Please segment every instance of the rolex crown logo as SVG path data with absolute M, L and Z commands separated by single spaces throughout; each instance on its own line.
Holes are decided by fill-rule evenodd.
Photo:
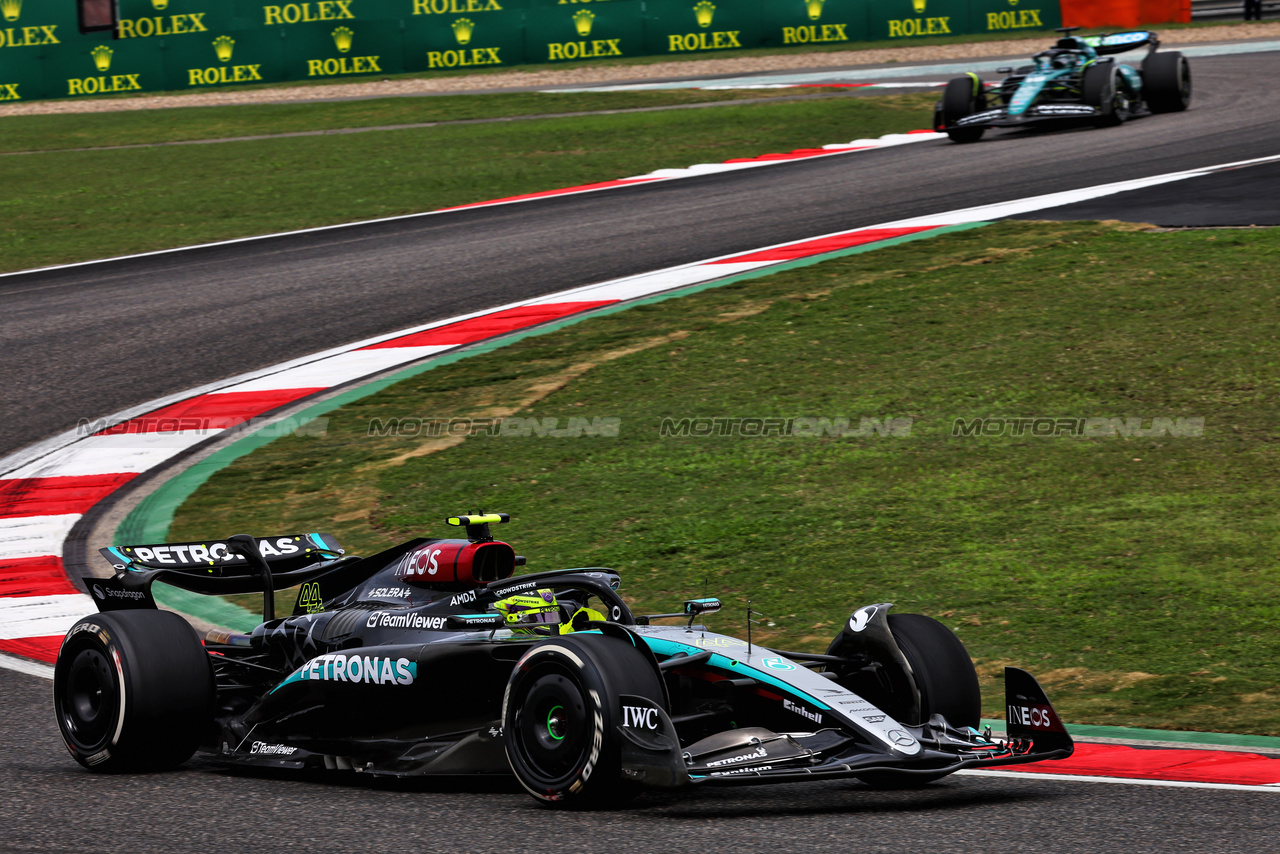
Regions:
M 157 10 L 161 11 L 167 8 L 169 0 L 151 0 L 153 7 Z
M 90 51 L 96 67 L 99 73 L 104 73 L 108 71 L 112 60 L 113 50 L 105 45 L 99 45 Z
M 464 18 L 460 18 L 450 24 L 459 45 L 467 45 L 471 39 L 474 27 L 474 23 L 470 19 Z
M 586 38 L 590 34 L 595 16 L 590 10 L 585 9 L 581 9 L 572 16 L 578 36 Z
M 0 10 L 6 22 L 13 22 L 17 20 L 20 14 L 22 5 L 22 0 L 0 0 Z
M 926 7 L 926 0 L 912 0 L 913 7 L 916 14 L 924 14 Z
M 807 0 L 806 5 L 807 14 L 810 20 L 819 20 L 821 16 L 824 2 L 824 0 Z
M 222 62 L 227 62 L 231 59 L 235 41 L 230 37 L 225 35 L 221 35 L 212 42 L 217 58 Z
M 700 0 L 693 8 L 698 26 L 705 28 L 710 26 L 716 7 L 710 0 Z
M 331 33 L 334 40 L 337 50 L 342 53 L 346 53 L 350 50 L 352 43 L 354 34 L 352 30 L 346 27 L 339 27 Z

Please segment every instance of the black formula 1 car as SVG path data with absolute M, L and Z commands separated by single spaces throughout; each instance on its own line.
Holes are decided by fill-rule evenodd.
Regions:
M 450 518 L 467 531 L 467 539 L 416 539 L 367 558 L 346 556 L 329 535 L 313 534 L 101 549 L 117 573 L 88 585 L 103 612 L 79 620 L 65 636 L 54 671 L 57 722 L 72 757 L 93 772 L 176 767 L 200 750 L 217 762 L 274 768 L 333 769 L 392 776 L 514 774 L 533 797 L 550 804 L 608 806 L 643 788 L 847 778 L 896 787 L 933 781 L 963 768 L 998 766 L 1069 756 L 1074 744 L 1037 682 L 1022 670 L 1006 668 L 1007 734 L 1003 740 L 979 731 L 979 687 L 973 664 L 957 637 L 935 620 L 920 615 L 889 615 L 889 603 L 857 608 L 824 654 L 789 652 L 753 644 L 748 607 L 746 640 L 705 630 L 696 619 L 721 607 L 716 599 L 689 599 L 680 613 L 635 616 L 618 594 L 619 574 L 607 568 L 581 568 L 512 576 L 524 559 L 490 534 L 489 525 L 508 521 L 505 513 Z M 149 588 L 155 580 L 205 594 L 264 592 L 264 621 L 249 635 L 213 630 L 202 642 L 183 617 L 156 608 Z M 277 620 L 272 612 L 274 589 L 300 584 L 294 614 Z
M 956 143 L 977 142 L 987 128 L 1024 126 L 1035 123 L 1070 119 L 1090 121 L 1099 126 L 1113 126 L 1136 116 L 1185 110 L 1190 102 L 1192 89 L 1189 63 L 1180 52 L 1157 52 L 1160 41 L 1155 32 L 1137 31 L 1086 37 L 1072 36 L 1075 27 L 1059 29 L 1064 34 L 1052 48 L 1033 55 L 1031 65 L 999 68 L 997 72 L 1007 75 L 1002 82 L 989 91 L 976 72 L 950 80 L 935 107 L 934 127 Z M 1115 61 L 1114 55 L 1145 46 L 1149 48 L 1139 70 Z

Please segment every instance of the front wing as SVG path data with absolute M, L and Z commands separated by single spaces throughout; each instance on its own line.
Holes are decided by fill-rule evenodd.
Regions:
M 979 127 L 1015 127 L 1039 122 L 1069 119 L 1086 119 L 1102 116 L 1101 109 L 1082 104 L 1046 104 L 1029 107 L 1022 115 L 1011 116 L 1006 108 L 996 108 L 987 110 L 961 118 L 943 130 Z
M 1011 765 L 1070 757 L 1075 745 L 1036 680 L 1024 671 L 1006 667 L 1007 737 L 1001 741 L 968 727 L 956 728 L 938 714 L 922 726 L 902 726 L 901 743 L 913 740 L 922 748 L 911 753 L 882 748 L 849 730 L 829 728 L 810 733 L 775 733 L 763 728 L 730 730 L 681 748 L 673 724 L 662 709 L 641 697 L 623 696 L 623 705 L 644 710 L 629 717 L 634 721 L 645 720 L 645 727 L 623 726 L 618 729 L 622 737 L 622 773 L 625 778 L 649 787 L 672 788 L 688 785 L 740 785 L 838 778 L 881 777 L 936 779 L 963 769 Z

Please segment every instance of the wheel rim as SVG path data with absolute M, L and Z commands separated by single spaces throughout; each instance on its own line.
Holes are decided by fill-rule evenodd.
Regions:
M 118 695 L 114 670 L 103 652 L 94 648 L 85 648 L 75 654 L 67 671 L 67 678 L 58 697 L 59 718 L 64 732 L 76 746 L 89 750 L 97 750 L 108 738 L 116 721 L 118 709 Z
M 566 735 L 567 728 L 567 713 L 562 706 L 556 705 L 548 713 L 546 724 L 548 736 L 555 741 L 563 741 Z
M 531 777 L 550 788 L 575 776 L 585 763 L 592 742 L 587 703 L 581 686 L 572 674 L 559 668 L 548 667 L 533 675 L 519 703 L 514 736 L 516 750 Z

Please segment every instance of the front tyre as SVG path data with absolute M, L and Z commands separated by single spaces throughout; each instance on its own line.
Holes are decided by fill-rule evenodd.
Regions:
M 622 779 L 619 726 L 622 722 L 621 694 L 641 696 L 663 706 L 664 696 L 660 678 L 647 658 L 627 640 L 609 635 L 564 636 L 535 645 L 518 662 L 507 685 L 503 708 L 503 728 L 506 751 L 513 773 L 531 795 L 547 805 L 596 808 L 620 805 L 636 794 L 635 786 Z
M 985 109 L 985 91 L 976 75 L 968 75 L 950 80 L 945 89 L 937 111 L 939 119 L 951 141 L 958 143 L 969 143 L 978 141 L 983 135 L 985 128 L 979 127 L 953 127 L 957 121 Z
M 858 694 L 902 723 L 919 724 L 927 722 L 933 714 L 941 714 L 953 727 L 976 726 L 980 723 L 981 696 L 976 670 L 963 644 L 956 635 L 938 621 L 926 616 L 914 614 L 890 614 L 887 619 L 891 635 L 910 668 L 909 673 L 894 661 L 875 661 L 872 667 L 836 668 L 837 680 L 842 686 Z M 850 658 L 851 662 L 865 663 L 848 635 L 841 633 L 832 641 L 827 653 Z M 920 697 L 919 720 L 911 720 L 913 707 L 913 684 Z
M 977 728 L 980 722 L 981 696 L 976 668 L 959 638 L 939 621 L 923 615 L 905 614 L 888 616 L 891 632 L 911 667 L 921 697 L 922 717 L 926 722 L 933 714 L 941 714 L 952 726 Z
M 1119 83 L 1119 73 L 1113 63 L 1088 65 L 1082 76 L 1081 87 L 1082 100 L 1085 104 L 1100 109 L 1100 114 L 1093 119 L 1097 127 L 1112 127 L 1120 125 L 1128 116 L 1128 101 Z
M 78 763 L 92 771 L 161 770 L 176 767 L 190 758 L 211 729 L 215 689 L 209 658 L 192 627 L 176 613 L 152 610 L 134 610 L 95 614 L 77 621 L 66 635 L 54 668 L 54 705 L 57 722 L 67 748 Z
M 1189 64 L 1180 52 L 1153 53 L 1143 61 L 1142 70 L 1144 99 L 1152 113 L 1162 113 L 1184 111 L 1191 101 L 1192 85 Z
M 904 723 L 925 723 L 934 715 L 941 715 L 954 727 L 978 727 L 980 722 L 981 698 L 977 673 L 964 645 L 957 636 L 941 623 L 927 616 L 912 614 L 888 615 L 890 632 L 910 667 L 910 675 L 895 664 L 883 665 L 873 678 L 864 671 L 839 679 L 841 685 L 854 691 Z M 880 771 L 857 775 L 863 783 L 879 789 L 909 789 L 921 787 L 949 775 L 950 771 L 932 773 Z M 912 703 L 910 687 L 913 682 L 920 695 L 920 720 L 915 722 L 905 720 Z M 830 645 L 829 654 L 841 654 L 841 648 L 847 641 L 842 634 Z

